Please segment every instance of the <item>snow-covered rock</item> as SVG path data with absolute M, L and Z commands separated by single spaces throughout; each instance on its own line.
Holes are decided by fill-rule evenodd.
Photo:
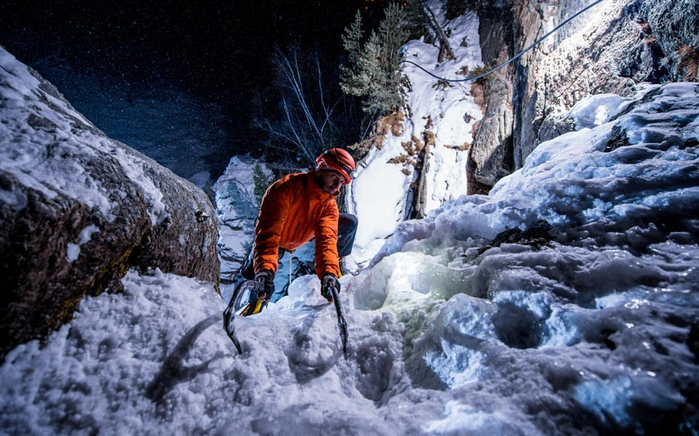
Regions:
M 544 122 L 546 118 L 557 117 L 586 96 L 611 93 L 626 97 L 633 95 L 635 85 L 644 82 L 696 81 L 699 44 L 699 5 L 698 1 L 650 0 L 594 1 L 580 0 L 558 1 L 478 0 L 474 2 L 447 2 L 447 18 L 462 16 L 470 6 L 478 11 L 480 45 L 485 66 L 495 67 L 527 49 L 537 40 L 577 13 L 590 6 L 585 12 L 573 19 L 509 65 L 485 78 L 485 114 L 472 146 L 473 167 L 469 169 L 476 180 L 489 187 L 506 174 L 522 167 L 527 157 L 539 143 L 555 137 L 549 132 L 551 120 Z M 470 193 L 478 192 L 472 183 Z
M 218 282 L 219 264 L 216 250 L 217 226 L 213 206 L 202 190 L 129 147 L 107 137 L 72 107 L 53 86 L 0 47 L 0 112 L 2 116 L 0 127 L 0 273 L 2 277 L 2 313 L 0 351 L 1 356 L 17 344 L 47 333 L 70 320 L 83 295 L 120 290 L 121 278 L 130 267 L 145 270 L 152 268 Z
M 253 242 L 255 221 L 257 217 L 260 199 L 255 192 L 255 166 L 260 174 L 269 180 L 273 181 L 271 172 L 267 169 L 265 163 L 247 156 L 235 156 L 230 161 L 226 169 L 216 182 L 212 188 L 215 193 L 216 209 L 220 224 L 219 243 L 219 252 L 221 259 L 221 276 L 223 285 L 229 283 L 247 257 Z M 267 186 L 261 186 L 263 193 Z

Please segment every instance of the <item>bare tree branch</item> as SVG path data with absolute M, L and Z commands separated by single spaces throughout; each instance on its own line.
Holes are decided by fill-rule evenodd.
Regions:
M 270 148 L 278 150 L 279 146 L 288 148 L 293 161 L 302 162 L 306 165 L 313 165 L 317 155 L 329 146 L 336 145 L 339 140 L 351 144 L 356 140 L 353 133 L 350 139 L 349 128 L 355 120 L 354 114 L 349 113 L 357 107 L 351 104 L 345 104 L 349 98 L 342 93 L 339 87 L 337 77 L 333 77 L 333 66 L 324 64 L 319 51 L 303 53 L 299 47 L 293 47 L 287 51 L 277 48 L 272 58 L 276 76 L 273 98 L 259 99 L 257 108 L 261 110 L 252 125 L 266 134 L 266 139 L 261 140 Z M 264 104 L 272 100 L 276 106 L 271 112 Z

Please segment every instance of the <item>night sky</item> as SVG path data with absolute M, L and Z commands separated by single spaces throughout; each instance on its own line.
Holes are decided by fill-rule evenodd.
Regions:
M 0 43 L 21 61 L 31 66 L 39 60 L 51 59 L 69 63 L 72 69 L 81 74 L 109 75 L 128 82 L 145 84 L 154 81 L 173 83 L 190 95 L 220 104 L 242 135 L 249 123 L 250 102 L 256 92 L 264 93 L 272 78 L 270 58 L 275 46 L 285 47 L 294 42 L 305 48 L 318 47 L 331 59 L 337 59 L 342 53 L 341 36 L 344 28 L 350 25 L 357 10 L 362 10 L 366 18 L 380 17 L 386 1 L 351 0 L 335 1 L 268 0 L 246 1 L 205 1 L 191 2 L 180 0 L 137 1 L 99 0 L 5 0 L 0 5 Z
M 29 61 L 50 54 L 63 54 L 77 70 L 100 69 L 133 80 L 165 79 L 175 81 L 197 92 L 210 92 L 214 95 L 231 90 L 233 79 L 243 79 L 241 90 L 260 80 L 254 76 L 268 68 L 269 55 L 275 44 L 283 46 L 295 40 L 306 47 L 315 44 L 332 53 L 341 52 L 341 35 L 343 28 L 349 25 L 356 11 L 364 6 L 365 0 L 329 1 L 271 0 L 246 2 L 161 0 L 154 2 L 102 0 L 57 0 L 53 1 L 11 0 L 0 4 L 0 42 L 22 60 Z

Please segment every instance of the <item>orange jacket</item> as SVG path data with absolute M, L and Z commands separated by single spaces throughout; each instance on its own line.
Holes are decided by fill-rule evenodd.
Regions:
M 277 181 L 268 188 L 263 198 L 255 228 L 254 259 L 254 273 L 267 269 L 276 272 L 278 264 L 278 256 L 279 248 L 289 251 L 294 251 L 315 237 L 315 264 L 318 277 L 331 273 L 338 277 L 340 273 L 337 246 L 339 210 L 334 196 L 325 192 L 315 183 L 313 172 L 290 174 Z

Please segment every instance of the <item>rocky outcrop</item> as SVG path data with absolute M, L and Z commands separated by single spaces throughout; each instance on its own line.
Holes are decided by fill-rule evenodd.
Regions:
M 484 115 L 474 130 L 474 140 L 470 150 L 468 172 L 468 194 L 486 194 L 498 179 L 512 172 L 514 99 L 513 66 L 507 66 L 473 85 L 482 88 Z M 481 5 L 476 2 L 448 2 L 448 14 L 461 14 L 470 8 L 478 12 L 481 51 L 484 64 L 488 68 L 504 63 L 512 55 L 510 44 L 513 38 L 514 26 L 506 24 L 515 22 L 511 8 L 507 6 L 507 2 L 497 2 L 493 4 Z
M 561 112 L 571 108 L 584 97 L 595 94 L 612 93 L 624 96 L 631 96 L 639 83 L 662 83 L 684 81 L 696 81 L 696 56 L 691 57 L 699 47 L 699 1 L 691 0 L 687 2 L 634 0 L 623 2 L 601 2 L 566 25 L 543 50 L 536 50 L 527 58 L 532 68 L 517 79 L 529 85 L 531 105 L 518 107 L 520 134 L 515 137 L 515 148 L 521 152 L 516 158 L 520 167 L 530 151 L 539 143 L 559 134 L 560 130 L 545 135 L 543 131 Z M 551 14 L 542 14 L 543 18 L 557 24 L 591 3 L 587 1 L 571 1 L 565 7 L 551 8 Z
M 470 149 L 468 171 L 468 194 L 485 194 L 499 179 L 512 171 L 513 139 L 513 107 L 511 103 L 513 98 L 513 88 L 505 73 L 496 72 L 492 75 L 490 79 L 481 85 L 477 84 L 472 86 L 484 86 L 484 95 L 488 95 L 488 103 L 485 109 L 483 119 L 477 123 L 474 135 L 474 141 Z M 497 147 L 491 146 L 498 143 Z
M 235 276 L 249 255 L 254 238 L 254 229 L 262 195 L 275 179 L 272 172 L 264 162 L 246 155 L 232 157 L 224 172 L 212 187 L 215 193 L 216 210 L 220 225 L 218 246 L 221 263 L 221 294 L 225 301 L 229 300 L 233 293 L 235 281 Z
M 628 0 L 624 1 L 603 1 L 574 19 L 508 66 L 485 78 L 485 115 L 476 134 L 471 151 L 470 180 L 476 181 L 468 186 L 471 193 L 484 191 L 509 172 L 522 167 L 526 158 L 538 144 L 570 127 L 556 117 L 587 95 L 605 93 L 614 93 L 624 96 L 632 94 L 636 85 L 642 82 L 659 83 L 697 80 L 697 63 L 699 45 L 699 1 L 649 0 Z M 520 53 L 559 24 L 593 2 L 589 0 L 549 0 L 534 2 L 523 0 L 447 0 L 447 14 L 452 17 L 474 9 L 480 20 L 479 35 L 484 64 L 493 67 Z
M 3 314 L 0 324 L 0 359 L 16 345 L 47 334 L 69 320 L 83 296 L 120 291 L 122 276 L 131 268 L 144 272 L 157 268 L 163 271 L 197 278 L 218 284 L 219 266 L 216 245 L 218 231 L 213 206 L 203 191 L 131 148 L 107 137 L 73 108 L 55 88 L 0 47 L 0 191 L 0 309 Z

